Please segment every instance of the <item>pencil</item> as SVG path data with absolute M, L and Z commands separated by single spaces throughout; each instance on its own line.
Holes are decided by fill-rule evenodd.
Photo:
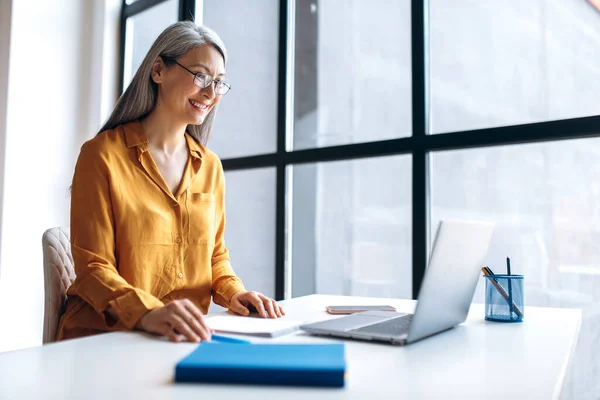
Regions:
M 509 300 L 510 314 L 510 318 L 513 319 L 513 314 L 514 310 L 513 309 L 512 290 L 512 279 L 508 278 L 508 288 L 509 294 L 508 292 Z M 511 276 L 511 272 L 510 259 L 508 256 L 506 260 L 507 264 L 507 274 L 509 277 Z
M 227 343 L 249 344 L 251 344 L 251 342 L 250 341 L 234 338 L 229 337 L 216 334 L 212 334 L 211 337 L 211 341 Z
M 493 276 L 494 276 L 494 274 L 491 269 L 487 267 L 483 267 L 482 270 L 483 274 L 492 278 L 488 280 L 494 285 L 494 286 L 505 300 L 509 303 L 509 297 L 507 293 Z M 524 317 L 522 312 L 514 302 L 513 301 L 512 305 L 516 314 L 520 317 Z

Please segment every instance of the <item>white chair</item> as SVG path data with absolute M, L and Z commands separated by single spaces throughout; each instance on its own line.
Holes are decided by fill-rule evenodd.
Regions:
M 59 321 L 64 309 L 66 301 L 66 292 L 75 279 L 74 265 L 71 251 L 71 247 L 69 237 L 69 230 L 64 228 L 51 228 L 44 232 L 42 239 L 44 272 L 44 287 L 45 291 L 44 300 L 44 311 L 43 344 L 55 341 Z

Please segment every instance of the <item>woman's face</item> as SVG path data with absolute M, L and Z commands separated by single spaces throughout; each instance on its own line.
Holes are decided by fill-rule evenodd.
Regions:
M 207 88 L 201 88 L 194 83 L 194 75 L 186 70 L 182 66 L 195 73 L 201 73 L 217 80 L 226 80 L 223 56 L 213 46 L 205 45 L 191 50 L 177 60 L 180 65 L 174 64 L 167 68 L 159 58 L 153 65 L 152 78 L 159 85 L 157 105 L 168 111 L 169 115 L 178 122 L 185 124 L 199 125 L 203 123 L 207 115 L 220 100 L 222 96 L 215 92 L 215 83 L 210 84 Z

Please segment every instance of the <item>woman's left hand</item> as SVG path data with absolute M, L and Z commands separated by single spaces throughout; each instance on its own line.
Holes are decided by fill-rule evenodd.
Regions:
M 240 315 L 247 316 L 250 312 L 250 308 L 254 308 L 262 318 L 278 318 L 284 316 L 285 314 L 281 306 L 273 299 L 271 299 L 261 293 L 250 291 L 246 291 L 244 292 L 238 292 L 233 295 L 230 302 L 229 309 L 234 312 Z

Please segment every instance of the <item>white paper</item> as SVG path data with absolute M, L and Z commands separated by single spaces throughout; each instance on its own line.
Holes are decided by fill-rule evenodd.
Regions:
M 275 319 L 248 317 L 229 315 L 219 315 L 207 318 L 208 326 L 218 332 L 265 336 L 277 336 L 297 330 L 303 321 L 294 320 L 284 317 Z

